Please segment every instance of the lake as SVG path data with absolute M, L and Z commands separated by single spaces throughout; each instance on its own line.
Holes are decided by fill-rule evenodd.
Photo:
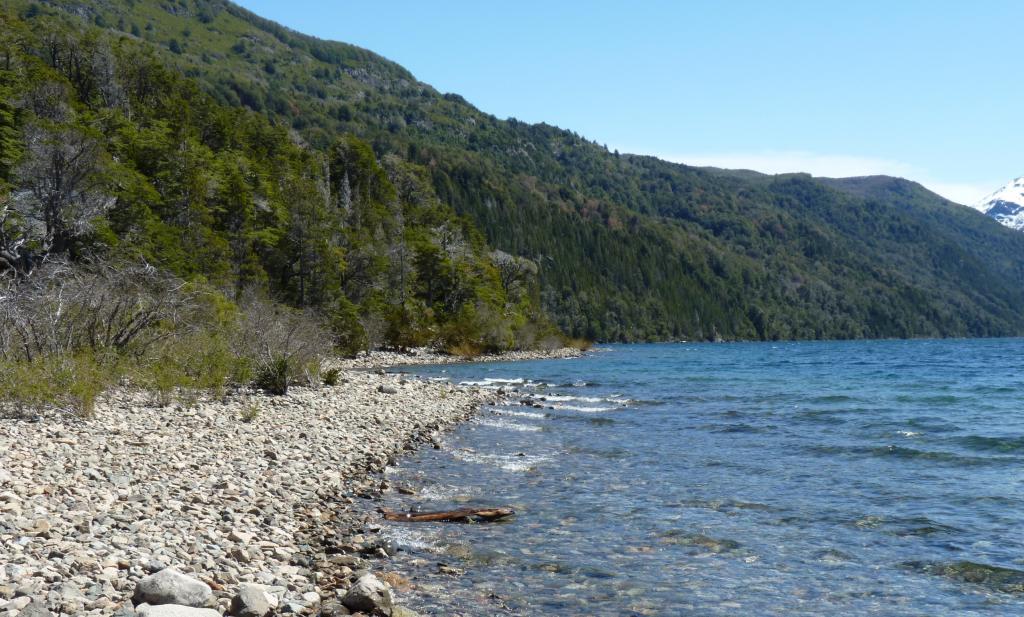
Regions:
M 446 435 L 442 448 L 418 451 L 387 472 L 390 485 L 415 490 L 415 496 L 389 491 L 388 507 L 430 510 L 470 505 L 515 507 L 516 518 L 493 524 L 388 524 L 384 532 L 404 547 L 396 563 L 420 589 L 414 608 L 426 614 L 491 615 L 716 615 L 753 614 L 1018 615 L 1024 613 L 1024 339 L 836 342 L 618 345 L 577 360 L 431 366 L 405 369 L 423 377 L 502 390 L 507 400 Z M 439 574 L 438 562 L 463 574 Z

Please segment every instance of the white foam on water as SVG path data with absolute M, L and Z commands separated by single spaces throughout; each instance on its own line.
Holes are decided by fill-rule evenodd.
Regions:
M 460 385 L 469 386 L 497 386 L 499 387 L 505 385 L 523 385 L 527 382 L 522 378 L 483 378 L 485 379 L 474 381 L 464 381 L 460 382 Z
M 469 488 L 463 487 L 462 488 L 438 484 L 426 487 L 419 491 L 417 496 L 422 499 L 432 501 L 451 501 L 460 496 L 464 496 L 471 492 Z
M 911 438 L 920 436 L 921 434 L 922 433 L 911 431 L 898 431 L 897 433 L 902 436 L 907 438 Z
M 613 411 L 621 408 L 617 407 L 584 406 L 567 405 L 563 404 L 553 404 L 551 407 L 558 410 L 575 411 L 589 413 L 596 413 L 600 412 Z
M 533 419 L 546 419 L 546 415 L 542 413 L 524 411 L 508 410 L 503 409 L 495 412 L 499 415 L 519 417 Z
M 606 399 L 598 397 L 590 397 L 566 395 L 543 394 L 542 400 L 558 402 L 578 401 L 595 403 L 605 401 Z
M 425 528 L 414 529 L 405 526 L 395 525 L 388 525 L 382 529 L 381 533 L 385 538 L 395 541 L 401 548 L 408 549 L 435 552 L 440 550 L 437 543 L 439 534 L 437 531 L 432 532 L 423 530 Z
M 483 464 L 497 467 L 505 471 L 516 472 L 525 472 L 535 467 L 539 464 L 550 460 L 551 456 L 537 455 L 505 455 L 483 454 L 466 451 L 456 451 L 452 453 L 456 458 L 465 462 Z
M 476 421 L 477 424 L 490 427 L 510 430 L 522 432 L 536 432 L 542 430 L 539 426 L 524 424 L 511 421 L 499 418 L 483 418 Z
M 530 380 L 522 384 L 522 387 L 534 389 L 542 387 L 553 387 L 555 384 L 546 384 Z

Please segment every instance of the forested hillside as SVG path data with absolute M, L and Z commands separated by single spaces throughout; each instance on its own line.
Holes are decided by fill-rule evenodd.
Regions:
M 249 288 L 269 290 L 274 297 L 296 307 L 315 307 L 340 324 L 338 333 L 376 344 L 419 345 L 438 340 L 445 344 L 476 343 L 493 350 L 532 344 L 546 332 L 536 309 L 531 265 L 512 256 L 490 252 L 471 223 L 459 217 L 433 193 L 427 170 L 388 153 L 378 158 L 369 145 L 355 137 L 341 135 L 321 151 L 306 147 L 293 134 L 244 107 L 222 105 L 130 38 L 109 38 L 96 31 L 84 32 L 41 16 L 30 23 L 5 18 L 3 84 L 4 92 L 4 185 L 9 187 L 0 263 L 24 276 L 48 257 L 60 255 L 141 258 L 186 280 L 204 280 L 239 297 Z
M 537 317 L 536 300 L 566 333 L 602 340 L 713 338 L 860 338 L 1024 334 L 1024 237 L 921 188 L 894 178 L 829 181 L 799 175 L 773 177 L 691 167 L 620 153 L 553 126 L 500 120 L 476 109 L 455 94 L 442 94 L 419 82 L 407 70 L 359 47 L 308 38 L 220 0 L 86 0 L 13 4 L 27 28 L 41 34 L 33 53 L 45 66 L 49 33 L 62 26 L 120 57 L 139 55 L 153 66 L 174 67 L 185 79 L 161 67 L 166 92 L 189 91 L 186 110 L 199 100 L 228 116 L 231 131 L 248 131 L 244 137 L 221 138 L 206 125 L 194 127 L 195 139 L 211 152 L 196 154 L 189 145 L 152 132 L 180 131 L 167 116 L 188 116 L 190 123 L 209 116 L 206 112 L 182 112 L 159 96 L 132 101 L 128 123 L 141 137 L 117 137 L 117 164 L 143 176 L 146 182 L 118 185 L 144 192 L 109 215 L 108 245 L 127 241 L 185 276 L 219 277 L 233 283 L 263 278 L 293 303 L 341 303 L 340 314 L 361 315 L 372 332 L 407 323 L 409 315 L 427 314 L 437 326 L 412 328 L 407 341 L 458 329 L 498 332 L 494 341 L 531 341 L 537 336 L 527 325 Z M 216 230 L 214 242 L 198 236 L 179 240 L 181 229 L 194 229 L 184 213 L 217 218 L 224 207 L 185 186 L 173 193 L 154 179 L 167 171 L 126 162 L 140 140 L 166 148 L 155 160 L 219 176 L 209 187 L 246 186 L 245 221 L 222 220 L 199 228 Z M 309 219 L 345 237 L 306 245 L 307 230 L 289 231 L 305 208 L 315 208 Z M 463 272 L 475 302 L 454 301 L 442 272 Z M 339 271 L 307 271 L 310 253 L 342 252 Z M 284 176 L 298 186 L 256 183 L 251 178 L 287 169 Z M 72 62 L 63 78 L 72 84 L 83 68 Z M 409 225 L 396 248 L 391 231 L 395 225 Z M 510 287 L 499 270 L 526 277 Z M 151 116 L 167 128 L 157 129 L 133 115 Z M 424 255 L 435 255 L 446 267 L 435 269 Z M 256 157 L 240 166 L 220 159 Z M 131 222 L 151 230 L 144 235 L 130 229 Z M 456 247 L 445 239 L 448 231 L 457 231 Z M 487 256 L 486 242 L 503 252 Z M 418 271 L 404 278 L 409 262 Z

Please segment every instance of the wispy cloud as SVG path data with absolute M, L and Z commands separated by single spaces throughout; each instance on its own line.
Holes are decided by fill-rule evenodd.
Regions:
M 925 170 L 916 166 L 895 160 L 859 156 L 823 154 L 803 151 L 761 151 L 744 153 L 686 154 L 653 154 L 663 159 L 695 166 L 707 166 L 731 169 L 747 169 L 769 174 L 804 172 L 815 176 L 834 177 L 844 177 L 874 175 L 886 175 L 906 178 L 920 183 L 929 189 L 957 203 L 973 205 L 996 187 L 944 181 L 934 178 Z
M 917 180 L 922 184 L 934 192 L 952 201 L 974 207 L 985 197 L 989 195 L 998 187 L 994 185 L 983 186 L 963 183 L 950 183 L 926 180 Z

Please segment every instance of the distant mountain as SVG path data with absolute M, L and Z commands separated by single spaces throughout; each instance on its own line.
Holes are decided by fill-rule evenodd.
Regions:
M 1006 226 L 1024 232 L 1024 175 L 1008 183 L 978 203 L 975 208 L 983 212 Z
M 335 158 L 338 140 L 352 135 L 370 144 L 365 167 L 381 161 L 394 168 L 408 165 L 429 196 L 456 211 L 467 230 L 480 230 L 485 244 L 505 254 L 526 257 L 536 270 L 542 307 L 564 332 L 597 340 L 792 339 L 1024 335 L 1024 236 L 908 181 L 885 177 L 828 180 L 803 174 L 765 175 L 754 172 L 700 168 L 615 151 L 566 129 L 496 117 L 474 107 L 458 94 L 439 92 L 398 65 L 366 49 L 301 35 L 224 0 L 78 0 L 38 2 L 7 0 L 35 33 L 69 29 L 131 57 L 149 58 L 173 68 L 227 109 L 260 113 L 300 148 Z M 349 263 L 396 260 L 398 253 L 374 255 L 375 245 L 348 251 Z M 44 44 L 28 50 L 49 63 Z M 75 63 L 62 63 L 73 80 L 79 74 Z M 368 302 L 354 295 L 352 301 L 364 312 Z M 373 242 L 385 245 L 390 237 L 382 231 Z M 169 206 L 166 217 L 172 222 L 179 213 Z

